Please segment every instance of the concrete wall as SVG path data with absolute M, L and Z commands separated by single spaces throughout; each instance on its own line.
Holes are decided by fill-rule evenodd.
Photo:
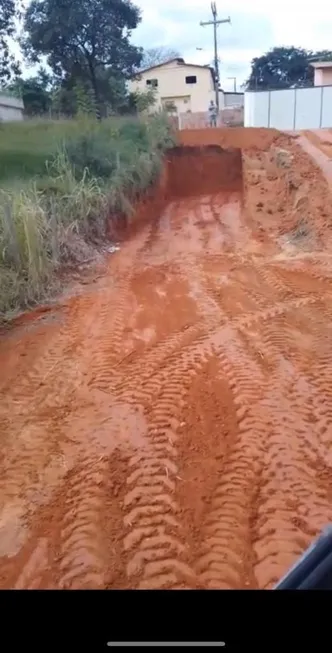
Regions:
M 200 112 L 188 114 L 179 114 L 178 119 L 178 129 L 200 129 L 210 127 L 209 117 L 207 111 L 203 112 Z M 244 121 L 243 116 L 243 107 L 228 107 L 220 110 L 218 122 L 218 127 L 222 127 L 243 126 Z
M 227 107 L 231 107 L 244 106 L 244 93 L 237 93 L 225 92 L 224 95 L 224 106 Z
M 322 86 L 303 89 L 290 89 L 278 91 L 246 92 L 245 96 L 244 127 L 269 127 L 284 130 L 313 129 L 332 127 L 332 86 Z
M 211 99 L 214 99 L 214 87 L 212 75 L 210 69 L 190 65 L 180 64 L 175 61 L 141 73 L 141 79 L 129 82 L 129 89 L 132 93 L 136 91 L 145 92 L 152 87 L 146 83 L 149 80 L 158 80 L 158 86 L 156 89 L 157 103 L 157 107 L 161 108 L 165 102 L 171 102 L 176 106 L 178 113 L 184 113 L 188 111 L 195 112 L 207 111 Z M 189 76 L 196 76 L 197 80 L 197 84 L 187 84 L 185 78 Z
M 0 121 L 19 121 L 24 119 L 24 106 L 23 101 L 14 97 L 10 96 L 0 93 Z

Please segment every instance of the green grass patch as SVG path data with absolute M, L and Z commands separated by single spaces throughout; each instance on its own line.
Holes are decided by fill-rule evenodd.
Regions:
M 56 276 L 54 272 L 65 263 L 79 261 L 81 254 L 89 243 L 96 243 L 105 239 L 107 223 L 113 212 L 127 217 L 132 210 L 131 199 L 154 183 L 160 173 L 164 152 L 175 143 L 167 119 L 163 114 L 158 114 L 144 121 L 131 118 L 112 119 L 99 123 L 85 119 L 74 121 L 29 121 L 22 123 L 5 123 L 0 126 L 0 316 L 4 317 L 13 311 L 43 300 L 52 290 Z

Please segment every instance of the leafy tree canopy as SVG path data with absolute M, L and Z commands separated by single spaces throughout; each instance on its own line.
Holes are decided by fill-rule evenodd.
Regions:
M 22 43 L 25 54 L 31 62 L 40 61 L 41 57 L 46 55 L 48 64 L 56 76 L 63 79 L 69 76 L 89 82 L 94 95 L 96 107 L 100 107 L 102 99 L 102 90 L 106 77 L 114 79 L 128 79 L 141 63 L 142 51 L 130 43 L 130 36 L 141 20 L 140 10 L 129 0 L 32 0 L 25 17 L 25 30 L 26 36 Z
M 312 86 L 314 78 L 314 71 L 310 63 L 313 59 L 332 60 L 332 51 L 321 51 L 315 52 L 293 47 L 275 47 L 260 57 L 253 59 L 251 74 L 247 81 L 246 86 L 248 90 L 281 89 L 291 88 L 295 86 L 300 87 Z
M 15 27 L 16 7 L 15 0 L 0 0 L 0 81 L 9 79 L 12 73 L 19 73 L 18 66 L 13 55 L 10 52 L 8 42 L 8 38 L 14 35 L 15 31 Z
M 36 76 L 25 79 L 21 77 L 17 77 L 6 87 L 15 95 L 23 99 L 24 106 L 26 114 L 30 116 L 42 115 L 48 112 L 51 106 L 51 78 L 45 70 L 42 67 L 38 72 Z

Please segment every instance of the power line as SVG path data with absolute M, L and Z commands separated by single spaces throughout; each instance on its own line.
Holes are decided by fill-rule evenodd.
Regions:
M 200 22 L 201 27 L 213 25 L 214 31 L 214 58 L 215 80 L 216 105 L 219 113 L 219 81 L 220 83 L 219 74 L 219 69 L 218 46 L 217 29 L 220 24 L 231 23 L 230 16 L 226 19 L 218 19 L 218 14 L 216 4 L 216 2 L 211 2 L 211 7 L 213 19 L 210 21 Z

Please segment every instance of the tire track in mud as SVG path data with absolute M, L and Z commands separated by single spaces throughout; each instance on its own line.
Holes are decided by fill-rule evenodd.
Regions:
M 105 294 L 105 299 L 98 317 L 97 327 L 93 342 L 93 346 L 89 353 L 85 372 L 88 377 L 87 386 L 93 388 L 97 388 L 107 393 L 110 392 L 119 375 L 114 367 L 123 358 L 123 333 L 132 311 L 132 299 L 131 282 L 135 269 L 138 264 L 151 234 L 152 227 L 145 227 L 136 239 L 126 244 L 126 254 L 125 265 L 120 264 L 118 272 L 119 283 L 116 289 L 116 294 L 109 291 Z M 116 302 L 113 301 L 116 296 Z
M 261 489 L 258 499 L 258 509 L 255 523 L 256 539 L 254 546 L 257 561 L 254 569 L 259 588 L 271 587 L 285 572 L 309 543 L 312 538 L 332 515 L 329 501 L 317 482 L 312 464 L 317 460 L 320 450 L 320 436 L 313 428 L 312 402 L 315 392 L 312 382 L 312 376 L 307 369 L 302 369 L 302 359 L 301 342 L 296 353 L 293 343 L 290 349 L 286 330 L 277 322 L 272 322 L 266 330 L 261 329 L 259 333 L 259 342 L 264 358 L 268 361 L 271 372 L 269 381 L 258 407 L 261 414 L 265 415 L 267 439 L 261 476 Z M 301 363 L 299 369 L 297 365 L 298 359 Z M 289 312 L 288 321 L 292 319 Z
M 110 329 L 114 332 L 115 345 L 114 349 L 119 349 L 121 338 L 121 319 L 125 300 L 124 296 L 130 285 L 130 278 L 139 251 L 149 234 L 145 229 L 135 241 L 126 244 L 130 265 L 128 269 L 120 264 L 111 287 L 105 287 L 91 293 L 76 297 L 69 301 L 65 311 L 65 319 L 46 350 L 42 352 L 24 378 L 19 380 L 11 394 L 20 411 L 31 413 L 36 405 L 38 410 L 56 405 L 62 405 L 70 392 L 72 396 L 80 384 L 85 382 L 85 377 L 87 370 L 91 369 L 91 363 L 103 348 L 104 342 L 100 343 L 103 337 L 107 338 Z M 119 297 L 120 303 L 120 317 L 116 306 L 112 303 L 115 297 Z M 93 347 L 87 351 L 89 340 L 94 343 Z M 108 265 L 114 274 L 112 262 Z M 100 369 L 97 362 L 97 374 Z M 107 340 L 106 347 L 110 345 Z
M 202 547 L 202 554 L 195 565 L 202 585 L 209 588 L 239 588 L 254 584 L 251 572 L 253 552 L 251 542 L 251 516 L 261 467 L 265 436 L 265 425 L 255 407 L 256 403 L 264 385 L 264 376 L 258 365 L 249 358 L 243 350 L 236 331 L 229 327 L 224 329 L 218 346 L 216 341 L 213 351 L 219 361 L 221 370 L 228 383 L 233 396 L 238 427 L 233 444 L 224 461 L 220 481 L 215 489 L 210 510 L 203 525 L 204 537 Z
M 92 473 L 88 473 L 89 463 L 82 460 L 79 466 L 84 465 L 84 471 L 77 470 L 77 464 L 68 478 L 68 486 L 67 497 L 63 507 L 63 526 L 60 541 L 60 587 L 66 587 L 75 586 L 78 581 L 82 582 L 85 577 L 84 586 L 102 586 L 103 582 L 102 572 L 103 564 L 103 555 L 97 551 L 100 538 L 96 537 L 98 518 L 102 503 L 102 495 L 101 488 L 104 484 L 103 477 L 106 470 L 105 464 L 99 462 Z M 181 371 L 174 391 L 164 390 L 165 398 L 160 402 L 161 408 L 156 409 L 149 432 L 154 437 L 153 454 L 157 462 L 160 457 L 160 452 L 164 451 L 168 455 L 166 469 L 168 475 L 168 469 L 175 471 L 174 463 L 170 460 L 169 437 L 165 432 L 163 424 L 173 403 L 174 399 L 178 400 L 177 389 L 181 387 L 182 379 Z M 178 564 L 175 556 L 179 556 L 181 547 L 174 538 L 164 533 L 166 545 L 170 547 L 173 558 L 169 558 L 162 562 L 166 569 Z M 147 558 L 147 575 L 156 573 L 159 556 L 149 550 L 143 554 L 142 562 Z M 103 369 L 92 375 L 96 388 L 103 380 Z M 29 466 L 32 461 L 27 459 L 28 467 L 21 461 L 20 467 L 24 477 L 29 478 Z M 102 331 L 105 318 L 104 310 L 98 310 L 98 317 L 101 324 L 98 332 Z M 37 426 L 37 433 L 31 439 L 39 450 L 42 443 L 39 438 Z M 14 495 L 18 483 L 23 482 L 22 478 L 16 480 L 12 489 Z M 131 548 L 131 538 L 129 534 L 125 544 L 127 549 Z M 179 568 L 184 573 L 189 574 L 188 569 L 179 563 Z M 161 483 L 168 485 L 168 491 L 172 486 L 172 480 L 168 480 Z M 135 567 L 136 559 L 129 566 L 129 573 Z M 86 499 L 79 504 L 78 502 L 85 492 Z M 138 491 L 144 493 L 144 485 L 140 485 Z M 108 347 L 108 339 L 105 347 L 102 345 L 103 354 Z M 161 525 L 158 532 L 162 534 L 163 529 Z M 132 474 L 129 483 L 133 482 L 134 478 Z M 72 422 L 69 415 L 69 421 L 66 427 Z M 177 377 L 174 372 L 174 384 Z M 157 486 L 158 492 L 163 488 Z M 144 551 L 144 540 L 141 547 Z M 169 350 L 169 342 L 165 348 Z M 169 525 L 172 520 L 169 515 Z M 97 344 L 100 348 L 99 338 Z M 185 370 L 189 369 L 187 363 Z M 179 338 L 175 337 L 175 343 Z M 166 512 L 163 507 L 162 513 Z M 45 423 L 43 429 L 45 434 Z M 143 483 L 147 481 L 144 477 Z M 123 283 L 128 284 L 127 280 Z
M 47 345 L 46 339 L 29 377 L 19 382 L 16 389 L 4 393 L 6 405 L 3 411 L 12 440 L 2 451 L 2 496 L 9 515 L 0 569 L 5 584 L 12 578 L 15 587 L 102 588 L 108 587 L 163 588 L 198 587 L 216 588 L 271 587 L 331 516 L 332 495 L 330 442 L 332 407 L 329 284 L 317 282 L 315 267 L 302 282 L 297 273 L 263 254 L 263 240 L 256 249 L 249 220 L 236 194 L 224 196 L 207 196 L 170 203 L 159 221 L 128 242 L 108 270 L 103 287 L 70 303 L 60 331 Z M 190 448 L 190 432 L 183 420 L 184 411 L 195 414 L 188 402 L 196 400 L 200 382 L 208 394 L 211 370 L 223 379 L 214 396 L 224 388 L 231 401 L 231 429 L 223 431 L 223 420 L 214 438 L 227 440 L 221 461 L 213 460 L 213 480 L 204 478 L 205 469 L 200 471 L 203 500 L 205 487 L 213 488 L 199 518 L 199 536 L 188 519 L 187 509 L 200 495 L 194 483 L 186 486 L 182 473 L 200 453 Z M 126 340 L 126 327 L 143 311 L 143 325 L 164 320 L 150 289 L 155 282 L 169 296 L 163 305 L 168 326 L 161 325 L 157 337 L 136 346 L 134 337 Z M 202 402 L 201 436 L 208 435 L 210 401 Z M 191 298 L 182 316 L 170 319 L 169 314 L 181 309 L 187 293 Z M 215 439 L 211 438 L 211 458 L 219 451 Z M 309 351 L 313 344 L 317 350 L 315 361 Z M 194 538 L 198 545 L 194 552 L 189 545 Z M 152 280 L 145 271 L 148 265 L 153 272 Z M 4 560 L 12 545 L 12 559 Z M 10 424 L 10 401 L 14 407 Z
M 156 371 L 151 374 L 150 361 L 146 359 L 140 372 L 141 385 L 137 390 L 137 379 L 132 371 L 131 380 L 127 379 L 120 390 L 122 401 L 142 405 L 147 413 L 149 446 L 131 458 L 129 465 L 132 471 L 127 480 L 130 489 L 124 499 L 124 506 L 127 511 L 124 521 L 128 531 L 124 541 L 124 548 L 128 555 L 127 572 L 129 578 L 140 588 L 161 588 L 181 586 L 194 586 L 195 574 L 186 561 L 188 555 L 186 543 L 179 516 L 179 507 L 174 498 L 178 473 L 177 452 L 178 432 L 181 425 L 181 413 L 193 376 L 197 375 L 211 353 L 211 347 L 206 335 L 206 329 L 212 329 L 222 322 L 222 314 L 219 307 L 207 297 L 189 255 L 179 266 L 180 276 L 187 279 L 191 290 L 190 294 L 195 299 L 201 319 L 184 333 L 180 348 L 177 335 L 151 354 L 151 362 Z M 156 369 L 156 353 L 164 358 L 171 343 L 173 350 L 167 356 L 167 364 Z M 176 215 L 179 205 L 175 205 L 173 209 Z M 148 373 L 144 372 L 147 363 Z
M 23 411 L 27 406 L 29 413 L 34 404 L 46 403 L 49 394 L 54 399 L 52 392 L 53 388 L 52 383 L 59 384 L 59 365 L 61 369 L 64 360 L 68 361 L 76 347 L 80 345 L 85 332 L 89 329 L 93 321 L 91 314 L 88 310 L 91 298 L 84 296 L 74 299 L 65 312 L 65 317 L 54 337 L 36 359 L 34 363 L 23 378 L 19 379 L 11 393 L 13 404 Z M 86 314 L 88 322 L 83 319 Z
M 317 449 L 308 436 L 311 413 L 303 408 L 303 387 L 305 383 L 303 379 L 291 381 L 280 378 L 280 373 L 275 378 L 259 407 L 269 415 L 270 427 L 268 444 L 262 476 L 262 486 L 256 524 L 257 539 L 254 545 L 257 559 L 255 574 L 260 588 L 271 587 L 286 571 L 309 544 L 311 539 L 324 525 L 325 521 L 330 519 L 332 514 L 329 503 L 317 489 L 317 482 L 310 463 L 312 459 L 317 460 Z M 283 392 L 288 392 L 286 399 Z
M 100 515 L 105 505 L 106 494 L 105 489 L 105 479 L 107 478 L 108 466 L 107 458 L 89 456 L 81 459 L 77 468 L 66 476 L 66 490 L 63 508 L 63 516 L 61 522 L 58 569 L 58 587 L 64 589 L 72 588 L 102 589 L 106 586 L 107 564 L 107 551 L 106 534 L 100 529 Z
M 186 395 L 189 389 L 192 377 L 198 374 L 202 367 L 214 353 L 213 345 L 217 335 L 209 337 L 202 335 L 180 352 L 170 357 L 168 364 L 161 372 L 154 375 L 140 390 L 135 400 L 148 408 L 149 427 L 148 431 L 149 447 L 133 456 L 129 463 L 134 469 L 127 482 L 134 486 L 125 497 L 124 504 L 128 511 L 124 524 L 131 529 L 125 540 L 125 549 L 129 553 L 133 546 L 139 547 L 129 560 L 127 569 L 129 578 L 139 574 L 143 577 L 138 586 L 142 588 L 162 588 L 183 582 L 194 583 L 194 572 L 181 558 L 186 556 L 186 547 L 180 534 L 181 526 L 177 516 L 179 509 L 172 497 L 178 472 L 177 453 L 178 430 L 181 425 L 181 409 L 185 404 Z M 151 397 L 154 402 L 151 409 Z
M 108 466 L 107 458 L 89 456 L 84 458 L 68 472 L 64 472 L 59 489 L 55 487 L 52 494 L 37 511 L 38 517 L 36 521 L 37 531 L 33 528 L 26 532 L 26 539 L 17 561 L 14 576 L 10 564 L 6 563 L 6 556 L 1 559 L 3 576 L 7 566 L 7 578 L 12 578 L 11 585 L 22 590 L 49 586 L 51 576 L 51 586 L 61 589 L 91 589 L 104 588 L 106 584 L 108 566 L 107 543 L 106 533 L 100 527 L 100 514 L 105 508 L 107 493 L 104 481 L 107 476 Z M 52 526 L 52 534 L 39 527 L 45 521 Z M 33 503 L 33 495 L 29 498 Z
M 125 518 L 125 525 L 132 527 L 125 541 L 125 548 L 128 552 L 135 546 L 135 552 L 128 562 L 128 575 L 133 577 L 137 574 L 142 577 L 138 586 L 143 588 L 175 586 L 182 583 L 193 583 L 195 576 L 191 568 L 183 561 L 187 556 L 186 548 L 180 535 L 176 538 L 176 532 L 181 530 L 177 519 L 178 507 L 171 498 L 174 493 L 177 473 L 177 432 L 182 423 L 175 406 L 181 409 L 185 404 L 185 398 L 191 383 L 191 377 L 195 376 L 211 357 L 215 357 L 217 349 L 222 347 L 226 331 L 222 326 L 226 321 L 222 310 L 218 304 L 206 294 L 205 287 L 202 283 L 200 270 L 188 256 L 186 261 L 181 262 L 181 274 L 190 280 L 191 294 L 196 300 L 199 312 L 205 317 L 197 326 L 201 333 L 195 333 L 195 326 L 186 346 L 182 343 L 181 348 L 170 355 L 166 367 L 160 372 L 155 374 L 133 395 L 133 386 L 129 389 L 126 382 L 121 390 L 121 400 L 141 404 L 149 407 L 149 439 L 151 443 L 150 448 L 134 456 L 130 463 L 135 469 L 128 479 L 128 485 L 135 485 L 124 500 L 126 507 L 131 508 Z M 155 399 L 156 407 L 151 410 L 151 396 Z M 167 524 L 164 518 L 165 510 L 167 514 Z M 178 204 L 173 210 L 179 211 Z M 135 501 L 135 508 L 130 506 Z M 126 400 L 126 393 L 130 394 Z
M 295 270 L 285 268 L 274 263 L 269 264 L 269 270 L 274 276 L 278 287 L 284 286 L 288 292 L 289 296 L 306 297 L 312 294 L 316 295 L 320 291 L 325 293 L 323 294 L 330 294 L 332 290 L 330 282 L 322 277 L 321 279 L 304 271 L 300 274 Z
M 20 521 L 29 506 L 30 520 L 40 505 L 51 500 L 56 485 L 64 477 L 63 462 L 66 457 L 62 447 L 71 431 L 71 416 L 84 405 L 84 392 L 81 399 L 76 393 L 85 381 L 88 369 L 98 377 L 104 371 L 91 365 L 96 350 L 105 356 L 105 337 L 105 321 L 112 332 L 111 337 L 119 345 L 121 340 L 122 316 L 114 305 L 112 288 L 99 290 L 91 296 L 74 298 L 72 308 L 60 333 L 51 343 L 49 354 L 40 362 L 38 358 L 28 377 L 14 390 L 19 397 L 24 396 L 24 411 L 20 419 L 15 416 L 17 435 L 3 462 L 3 471 L 1 481 L 1 499 L 4 505 L 16 497 L 19 491 L 22 498 L 17 509 Z M 80 473 L 75 477 L 75 464 L 92 454 L 91 462 L 93 466 L 93 444 L 83 438 L 79 441 L 75 434 L 71 448 L 75 455 L 72 462 L 71 484 L 76 487 L 77 501 L 81 500 L 80 491 L 86 481 L 88 494 L 91 498 L 91 507 L 86 507 L 87 499 L 83 503 L 82 511 L 87 511 L 86 524 L 94 513 L 94 523 L 98 523 L 98 511 L 93 497 L 101 497 L 102 475 L 103 468 L 107 472 L 107 466 L 98 463 L 96 472 L 87 476 L 85 482 Z M 68 553 L 65 557 L 65 566 L 72 542 L 78 537 L 79 542 L 81 511 L 70 511 L 71 519 L 76 513 L 72 526 L 75 537 L 63 544 Z M 45 494 L 41 487 L 42 479 L 38 469 L 49 469 L 55 467 L 53 481 Z M 143 243 L 139 238 L 132 249 L 131 264 L 135 262 L 135 252 Z M 130 278 L 120 280 L 118 289 L 123 291 L 123 286 L 129 287 Z M 93 336 L 94 348 L 88 350 L 89 332 Z M 120 348 L 115 346 L 112 355 L 119 357 Z M 94 439 L 97 453 L 101 446 Z M 63 505 L 65 515 L 70 502 Z M 102 570 L 102 562 L 93 565 Z M 17 439 L 22 443 L 18 454 Z M 89 554 L 92 568 L 93 555 Z M 124 304 L 122 295 L 119 291 L 118 295 Z M 89 537 L 86 533 L 85 542 L 89 542 Z M 103 503 L 101 499 L 98 504 L 100 509 Z M 75 546 L 71 555 L 75 558 Z M 107 360 L 111 372 L 113 367 Z M 90 548 L 94 538 L 90 537 Z
M 121 371 L 114 369 L 122 354 L 121 346 L 131 304 L 131 280 L 135 264 L 148 238 L 149 230 L 145 228 L 143 237 L 131 244 L 130 266 L 120 269 L 121 278 L 116 290 L 116 303 L 112 292 L 105 293 L 103 304 L 98 314 L 97 328 L 94 334 L 94 344 L 86 361 L 85 374 L 88 378 L 86 385 L 88 391 L 101 390 L 109 397 L 109 406 L 106 412 L 106 424 L 113 422 L 110 432 L 110 445 L 105 447 L 105 440 L 100 441 L 93 436 L 89 446 L 83 446 L 84 456 L 79 458 L 79 469 L 72 472 L 64 506 L 59 548 L 61 557 L 59 582 L 61 587 L 79 587 L 102 588 L 106 586 L 109 560 L 107 542 L 107 516 L 103 523 L 103 515 L 107 501 L 107 490 L 109 483 L 108 449 L 112 450 L 112 436 L 118 426 L 118 416 L 113 411 L 114 401 L 112 396 L 114 386 L 121 378 Z M 95 432 L 97 432 L 100 419 L 96 414 Z M 95 459 L 94 450 L 102 454 Z M 84 443 L 82 435 L 80 439 Z
M 79 315 L 73 316 L 73 325 L 81 323 L 81 329 L 69 328 L 63 334 L 64 342 L 68 331 L 72 333 L 71 348 L 63 350 L 64 358 L 59 358 L 59 341 L 54 343 L 53 351 L 40 366 L 33 370 L 30 377 L 31 393 L 35 387 L 34 395 L 29 392 L 24 395 L 24 412 L 19 418 L 16 414 L 14 419 L 16 438 L 12 425 L 10 425 L 12 444 L 7 447 L 0 484 L 2 501 L 9 501 L 19 493 L 23 497 L 21 509 L 24 510 L 24 505 L 33 505 L 35 511 L 44 499 L 41 488 L 42 478 L 38 470 L 57 468 L 57 474 L 54 470 L 54 476 L 60 480 L 63 476 L 63 445 L 71 431 L 63 428 L 64 421 L 69 420 L 75 406 L 74 398 L 81 381 L 78 370 L 80 353 L 84 359 L 85 339 L 87 335 L 86 327 L 95 321 L 90 303 L 82 302 Z M 74 435 L 75 455 L 79 458 L 80 452 Z M 81 441 L 81 450 L 87 446 Z M 86 314 L 81 314 L 86 306 Z M 31 502 L 32 497 L 36 498 Z
M 152 533 L 156 532 L 160 538 L 165 532 L 165 527 L 160 527 L 158 531 L 152 531 L 160 522 L 165 507 L 164 503 L 158 506 L 153 503 L 145 506 L 145 496 L 147 491 L 150 497 L 154 491 L 168 507 L 171 519 L 167 525 L 176 527 L 177 506 L 172 503 L 170 497 L 160 496 L 163 484 L 173 491 L 175 486 L 171 484 L 169 468 L 175 476 L 177 471 L 176 462 L 177 449 L 173 446 L 176 436 L 176 431 L 180 425 L 179 420 L 175 420 L 173 430 L 166 430 L 163 422 L 159 424 L 159 410 L 161 420 L 168 420 L 174 409 L 175 397 L 178 405 L 184 404 L 186 391 L 183 379 L 188 379 L 190 385 L 190 375 L 198 374 L 201 367 L 211 358 L 219 355 L 224 356 L 223 352 L 224 342 L 228 344 L 227 335 L 228 334 L 229 343 L 234 341 L 235 334 L 232 341 L 229 336 L 229 325 L 217 326 L 217 322 L 222 323 L 217 306 L 213 303 L 210 307 L 210 317 L 206 326 L 210 328 L 210 333 L 202 332 L 200 336 L 194 337 L 194 331 L 192 343 L 189 340 L 187 347 L 182 346 L 179 352 L 175 352 L 169 357 L 167 366 L 161 374 L 156 373 L 141 390 L 134 392 L 136 384 L 135 377 L 130 384 L 131 388 L 121 387 L 121 400 L 150 406 L 150 396 L 155 397 L 159 404 L 159 391 L 161 395 L 161 405 L 160 409 L 155 409 L 150 417 L 150 425 L 149 433 L 152 442 L 157 435 L 161 450 L 159 457 L 163 456 L 163 462 L 159 463 L 155 451 L 143 452 L 138 456 L 134 457 L 130 464 L 135 465 L 134 476 L 130 476 L 128 480 L 129 484 L 137 482 L 140 475 L 144 478 L 145 486 L 136 486 L 134 494 L 130 493 L 128 503 L 139 497 L 143 505 L 135 509 L 133 515 L 138 522 L 135 529 L 124 543 L 127 550 L 142 537 L 141 543 L 142 549 L 145 545 L 148 551 L 149 543 L 145 544 L 145 538 L 152 537 Z M 128 573 L 133 576 L 143 568 L 144 578 L 139 587 L 163 587 L 176 582 L 177 576 L 173 569 L 170 574 L 162 574 L 153 580 L 148 576 L 159 569 L 157 562 L 158 552 L 151 550 L 148 554 L 144 549 L 145 553 L 135 554 L 134 561 L 128 562 Z M 242 348 L 238 345 L 238 352 L 235 351 L 234 356 L 238 362 L 239 375 L 244 375 L 239 361 L 246 359 L 245 369 L 247 370 L 246 382 L 242 382 L 242 392 L 237 400 L 239 415 L 243 410 L 243 405 L 251 404 L 254 395 L 257 390 L 251 390 L 254 377 L 258 377 L 260 381 L 258 386 L 262 385 L 262 375 L 258 368 L 248 359 Z M 216 573 L 215 566 L 218 572 L 218 555 L 220 560 L 224 555 L 224 551 L 228 548 L 226 543 L 222 552 L 218 554 L 222 546 L 222 538 L 218 541 L 218 532 L 216 537 L 211 536 L 211 542 L 216 545 L 212 556 L 207 554 L 206 559 L 201 564 L 211 563 L 212 570 L 207 570 L 205 576 L 202 572 L 202 580 L 206 581 L 212 573 L 212 579 L 218 583 L 221 577 Z M 174 385 L 174 394 L 170 389 L 170 396 L 166 395 L 166 401 L 162 402 L 164 390 L 160 389 L 168 377 L 174 377 L 174 371 L 180 364 L 184 372 L 179 374 L 178 385 Z M 257 451 L 262 451 L 259 442 L 264 432 L 264 427 L 258 428 L 254 420 L 259 421 L 259 417 L 251 417 L 253 424 L 252 429 L 255 434 L 250 442 L 250 446 L 255 446 Z M 250 448 L 244 456 L 244 461 L 238 468 L 239 479 L 243 476 L 243 471 L 247 459 L 253 457 Z M 152 474 L 153 470 L 156 475 L 159 470 L 159 484 L 152 491 L 148 489 L 152 483 Z M 279 310 L 277 306 L 260 313 L 260 318 L 264 317 L 267 319 Z M 222 519 L 216 507 L 216 512 L 211 516 L 212 530 L 218 517 L 222 523 Z M 173 546 L 185 556 L 186 551 L 182 546 L 178 546 L 173 540 Z M 133 525 L 132 513 L 124 519 L 127 525 Z M 243 441 L 239 445 L 239 453 L 236 449 L 234 454 L 235 464 L 237 455 L 241 455 L 241 449 Z M 234 477 L 233 462 L 231 459 L 230 464 L 230 478 Z M 283 304 L 279 309 L 281 313 L 291 306 Z M 206 293 L 201 288 L 201 297 L 206 304 Z M 231 366 L 226 363 L 225 368 L 231 376 Z M 239 494 L 235 494 L 235 499 L 242 494 L 242 485 L 239 490 Z M 182 569 L 183 575 L 189 575 L 189 570 Z M 152 558 L 155 563 L 152 568 L 148 565 Z M 254 313 L 251 321 L 257 320 L 258 315 Z M 242 586 L 238 575 L 236 586 Z M 235 376 L 234 371 L 230 381 L 233 385 Z M 163 481 L 163 464 L 166 468 Z M 257 474 L 257 470 L 254 466 L 253 475 Z M 165 405 L 165 419 L 162 408 Z M 248 492 L 243 492 L 244 496 L 248 496 Z M 149 473 L 145 475 L 146 466 Z M 241 321 L 234 320 L 240 325 Z M 222 495 L 223 487 L 219 491 Z M 151 511 L 151 518 L 147 517 Z M 217 563 L 213 565 L 216 557 Z M 145 562 L 147 571 L 143 566 Z M 168 457 L 173 453 L 173 458 Z M 128 399 L 125 393 L 129 393 Z M 136 535 L 136 527 L 139 533 Z M 196 284 L 195 278 L 192 283 Z M 156 544 L 158 540 L 153 540 Z
M 239 436 L 226 461 L 223 473 L 223 481 L 216 491 L 217 498 L 209 516 L 205 547 L 208 551 L 198 562 L 202 580 L 209 587 L 241 588 L 247 585 L 263 587 L 277 581 L 298 554 L 307 546 L 309 534 L 313 535 L 312 525 L 304 533 L 293 525 L 302 520 L 294 518 L 294 505 L 287 511 L 278 513 L 279 523 L 274 532 L 268 516 L 262 527 L 261 515 L 269 514 L 269 506 L 274 500 L 270 498 L 279 488 L 271 489 L 269 471 L 274 475 L 274 466 L 282 468 L 282 463 L 274 461 L 281 451 L 289 452 L 292 437 L 288 421 L 284 437 L 285 446 L 280 445 L 280 434 L 275 431 L 276 414 L 285 390 L 272 404 L 271 397 L 282 380 L 277 372 L 272 380 L 261 380 L 258 392 L 253 382 L 255 374 L 251 373 L 242 381 L 246 371 L 251 365 L 245 365 L 243 353 L 238 356 L 239 364 L 235 372 L 229 359 L 229 345 L 224 353 L 219 355 L 236 402 L 239 394 Z M 286 467 L 291 470 L 289 476 L 295 472 L 299 478 L 293 482 L 294 492 L 303 499 L 299 504 L 299 515 L 308 514 L 307 503 L 317 488 L 310 477 L 309 456 L 303 460 L 303 448 L 314 449 L 309 437 L 303 437 L 310 420 L 310 410 L 303 410 L 303 398 L 293 385 L 284 418 L 293 410 L 293 425 L 298 436 L 298 453 Z M 293 309 L 316 305 L 319 301 L 316 288 L 316 296 L 299 292 L 297 298 L 264 309 L 264 300 L 261 293 L 250 293 L 261 310 L 235 318 L 229 322 L 245 335 L 251 327 L 260 327 L 267 319 L 291 315 Z M 276 363 L 293 342 L 282 327 L 274 323 L 266 329 L 268 346 L 264 347 L 264 336 L 259 337 L 258 350 L 263 360 Z M 273 287 L 277 286 L 278 294 L 282 298 L 294 296 L 295 283 L 291 292 L 285 291 L 282 281 L 274 283 L 274 275 L 264 269 L 264 280 Z M 331 514 L 326 500 L 319 491 L 312 511 L 317 516 Z M 277 541 L 282 525 L 285 536 L 285 544 L 277 562 L 275 557 L 278 553 Z M 280 507 L 287 505 L 287 490 L 280 501 Z M 263 501 L 263 496 L 266 503 L 256 513 L 255 504 Z M 268 534 L 267 554 L 264 549 L 264 534 Z M 267 581 L 264 575 L 265 569 L 273 570 Z M 300 375 L 299 385 L 307 383 L 306 378 Z M 258 401 L 258 396 L 264 391 L 267 395 Z M 318 447 L 316 442 L 315 457 L 317 461 Z M 239 437 L 243 428 L 244 441 Z M 272 532 L 276 533 L 275 542 L 271 536 Z M 301 407 L 306 416 L 301 418 Z M 251 428 L 251 437 L 245 432 Z M 279 563 L 286 560 L 282 569 Z M 246 402 L 246 393 L 251 398 Z M 241 454 L 244 462 L 241 467 Z M 311 486 L 307 486 L 310 478 Z M 274 427 L 271 433 L 271 423 Z

